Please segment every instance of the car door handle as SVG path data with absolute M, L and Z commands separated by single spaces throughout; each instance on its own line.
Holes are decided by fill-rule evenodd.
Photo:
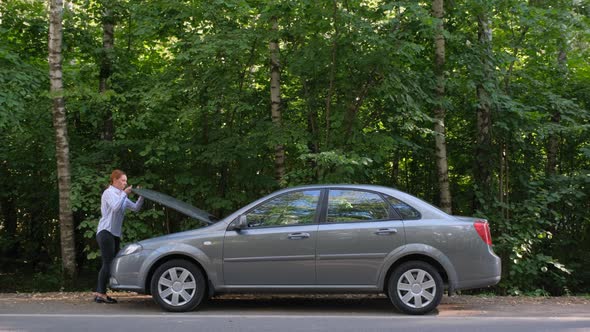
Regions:
M 296 240 L 305 239 L 310 237 L 310 234 L 308 233 L 301 233 L 297 232 L 299 233 L 292 233 L 288 235 L 288 239 L 292 240 Z
M 374 233 L 374 234 L 379 235 L 388 235 L 395 234 L 398 232 L 396 228 L 382 228 L 375 232 Z

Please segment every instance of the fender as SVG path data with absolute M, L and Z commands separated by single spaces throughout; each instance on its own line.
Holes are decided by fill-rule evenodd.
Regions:
M 390 268 L 398 261 L 403 258 L 414 254 L 427 256 L 440 264 L 447 274 L 449 281 L 449 291 L 452 292 L 452 290 L 456 288 L 457 282 L 457 273 L 449 258 L 439 250 L 429 245 L 418 243 L 411 243 L 397 248 L 387 255 L 384 261 L 384 263 L 379 275 L 378 284 L 379 289 L 384 290 L 386 281 L 385 279 Z
M 146 285 L 146 279 L 150 270 L 156 262 L 165 257 L 177 255 L 187 256 L 198 262 L 205 271 L 205 272 L 210 279 L 217 279 L 217 273 L 208 269 L 208 267 L 213 266 L 209 257 L 202 251 L 200 249 L 185 243 L 175 243 L 163 246 L 151 252 L 149 256 L 144 261 L 140 268 L 139 277 L 140 275 L 139 285 Z

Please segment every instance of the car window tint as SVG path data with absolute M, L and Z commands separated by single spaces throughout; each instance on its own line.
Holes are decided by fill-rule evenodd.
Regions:
M 295 225 L 310 224 L 315 223 L 315 214 L 320 195 L 320 190 L 311 190 L 309 191 L 299 191 L 281 195 L 259 205 L 247 214 L 248 227 L 265 227 Z
M 369 192 L 353 190 L 330 190 L 329 192 L 327 217 L 326 221 L 330 223 L 343 222 L 353 222 L 389 219 L 388 207 L 385 201 L 377 194 Z
M 407 220 L 414 219 L 420 219 L 420 214 L 417 210 L 405 203 L 397 199 L 390 196 L 386 197 L 390 203 L 393 207 L 403 219 Z

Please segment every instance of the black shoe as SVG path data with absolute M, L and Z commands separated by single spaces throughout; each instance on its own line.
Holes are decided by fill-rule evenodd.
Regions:
M 97 295 L 94 299 L 95 302 L 97 303 L 101 303 L 114 304 L 118 303 L 117 300 L 114 299 L 108 296 L 105 298 L 98 296 Z

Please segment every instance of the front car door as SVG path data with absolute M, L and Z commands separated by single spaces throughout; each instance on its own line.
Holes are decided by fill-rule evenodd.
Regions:
M 248 222 L 248 227 L 239 231 L 230 230 L 226 232 L 224 243 L 223 266 L 224 281 L 227 286 L 254 285 L 283 285 L 287 286 L 306 285 L 313 285 L 315 281 L 315 261 L 316 239 L 318 226 L 317 214 L 321 193 L 320 189 L 287 192 L 274 197 L 258 205 L 245 214 Z
M 316 269 L 318 285 L 349 285 L 373 287 L 377 284 L 378 277 L 386 256 L 394 250 L 405 243 L 404 227 L 401 219 L 382 194 L 358 189 L 330 189 L 327 199 L 325 219 L 319 224 Z

